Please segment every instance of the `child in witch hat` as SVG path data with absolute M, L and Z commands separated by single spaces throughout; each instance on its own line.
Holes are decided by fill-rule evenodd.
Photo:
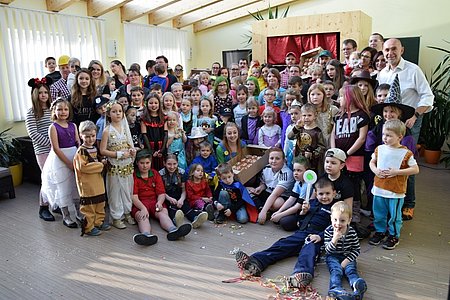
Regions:
M 401 97 L 399 79 L 397 74 L 390 88 L 388 96 L 384 103 L 375 104 L 371 109 L 372 112 L 382 117 L 381 121 L 375 126 L 375 128 L 369 131 L 366 139 L 365 150 L 368 152 L 373 153 L 376 147 L 382 144 L 382 129 L 386 120 L 398 119 L 404 122 L 414 115 L 415 109 L 412 107 L 401 103 Z M 408 177 L 407 187 L 407 191 L 402 211 L 402 218 L 405 220 L 411 220 L 413 216 L 415 204 L 415 174 Z M 417 157 L 416 141 L 411 134 L 410 129 L 406 127 L 406 133 L 400 143 L 412 151 L 415 157 Z

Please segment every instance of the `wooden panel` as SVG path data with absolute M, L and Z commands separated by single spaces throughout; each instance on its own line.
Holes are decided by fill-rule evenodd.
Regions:
M 221 14 L 213 18 L 209 18 L 205 20 L 194 23 L 194 32 L 198 32 L 221 24 L 232 21 L 236 19 L 244 17 L 249 16 L 249 12 L 255 13 L 258 11 L 263 11 L 268 9 L 268 3 L 264 1 L 265 2 L 259 2 L 224 13 Z M 296 0 L 271 0 L 270 3 L 271 7 L 280 6 L 294 1 Z
M 360 11 L 350 11 L 352 12 L 335 13 L 306 16 L 290 17 L 282 19 L 276 19 L 254 22 L 252 28 L 252 34 L 254 41 L 252 47 L 253 58 L 265 63 L 267 60 L 267 42 L 262 42 L 268 38 L 266 37 L 307 34 L 331 32 L 340 32 L 340 39 L 352 38 L 360 45 L 366 45 L 372 30 L 372 18 Z M 267 27 L 266 35 L 260 35 L 261 33 L 257 27 Z
M 121 21 L 131 21 L 136 19 L 142 16 L 169 5 L 181 0 L 150 0 L 152 1 L 144 0 L 134 0 L 128 3 L 121 7 Z
M 149 14 L 149 24 L 158 25 L 177 17 L 208 6 L 215 3 L 222 1 L 223 0 L 198 0 L 194 1 L 190 0 L 181 0 L 180 2 L 167 6 Z
M 100 16 L 109 12 L 133 0 L 87 0 L 87 12 L 89 16 L 96 17 Z
M 181 28 L 200 21 L 217 16 L 240 7 L 246 6 L 252 3 L 259 1 L 260 0 L 248 0 L 244 1 L 240 0 L 227 0 L 226 2 L 224 1 L 216 3 L 204 8 L 202 8 L 190 13 L 174 19 L 173 22 L 173 27 Z
M 79 1 L 80 0 L 46 0 L 47 10 L 55 12 L 58 12 L 66 8 L 72 4 Z

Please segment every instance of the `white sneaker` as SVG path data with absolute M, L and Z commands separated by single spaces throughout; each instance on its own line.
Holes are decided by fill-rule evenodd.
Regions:
M 182 210 L 178 209 L 176 212 L 174 219 L 174 223 L 176 227 L 180 227 L 184 222 L 184 214 Z
M 196 216 L 192 223 L 192 227 L 195 229 L 200 227 L 204 222 L 208 220 L 208 213 L 206 212 L 201 212 L 200 214 Z

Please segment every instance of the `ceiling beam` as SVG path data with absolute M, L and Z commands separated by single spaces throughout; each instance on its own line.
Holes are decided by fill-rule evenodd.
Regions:
M 135 0 L 128 3 L 121 7 L 121 18 L 122 22 L 127 21 L 131 21 L 136 19 L 142 16 L 167 6 L 181 0 Z
M 173 27 L 177 28 L 181 28 L 200 21 L 222 14 L 240 7 L 247 6 L 252 3 L 259 2 L 259 0 L 225 0 L 227 1 L 222 1 L 204 8 L 202 8 L 174 19 L 173 22 Z
M 58 12 L 66 8 L 74 3 L 79 2 L 79 0 L 46 0 L 47 10 L 49 11 Z
M 262 12 L 268 10 L 269 5 L 269 1 L 265 0 L 250 5 L 221 14 L 217 16 L 196 22 L 194 24 L 193 28 L 194 32 L 198 32 L 221 24 L 235 20 L 240 18 L 249 16 L 249 12 L 254 13 L 258 11 Z M 273 7 L 278 6 L 290 3 L 297 0 L 270 0 L 270 6 Z M 280 11 L 279 9 L 278 13 L 281 14 L 284 10 Z
M 88 16 L 95 17 L 97 17 L 105 14 L 115 9 L 120 7 L 129 2 L 133 0 L 87 0 L 87 10 Z
M 181 1 L 170 5 L 149 14 L 149 24 L 158 25 L 177 17 L 191 12 L 218 2 L 223 0 L 195 0 L 197 1 L 189 0 L 181 0 Z

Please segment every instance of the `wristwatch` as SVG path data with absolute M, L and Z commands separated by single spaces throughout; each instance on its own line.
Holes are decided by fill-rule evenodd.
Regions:
M 414 114 L 415 117 L 418 118 L 422 115 L 416 111 Z

